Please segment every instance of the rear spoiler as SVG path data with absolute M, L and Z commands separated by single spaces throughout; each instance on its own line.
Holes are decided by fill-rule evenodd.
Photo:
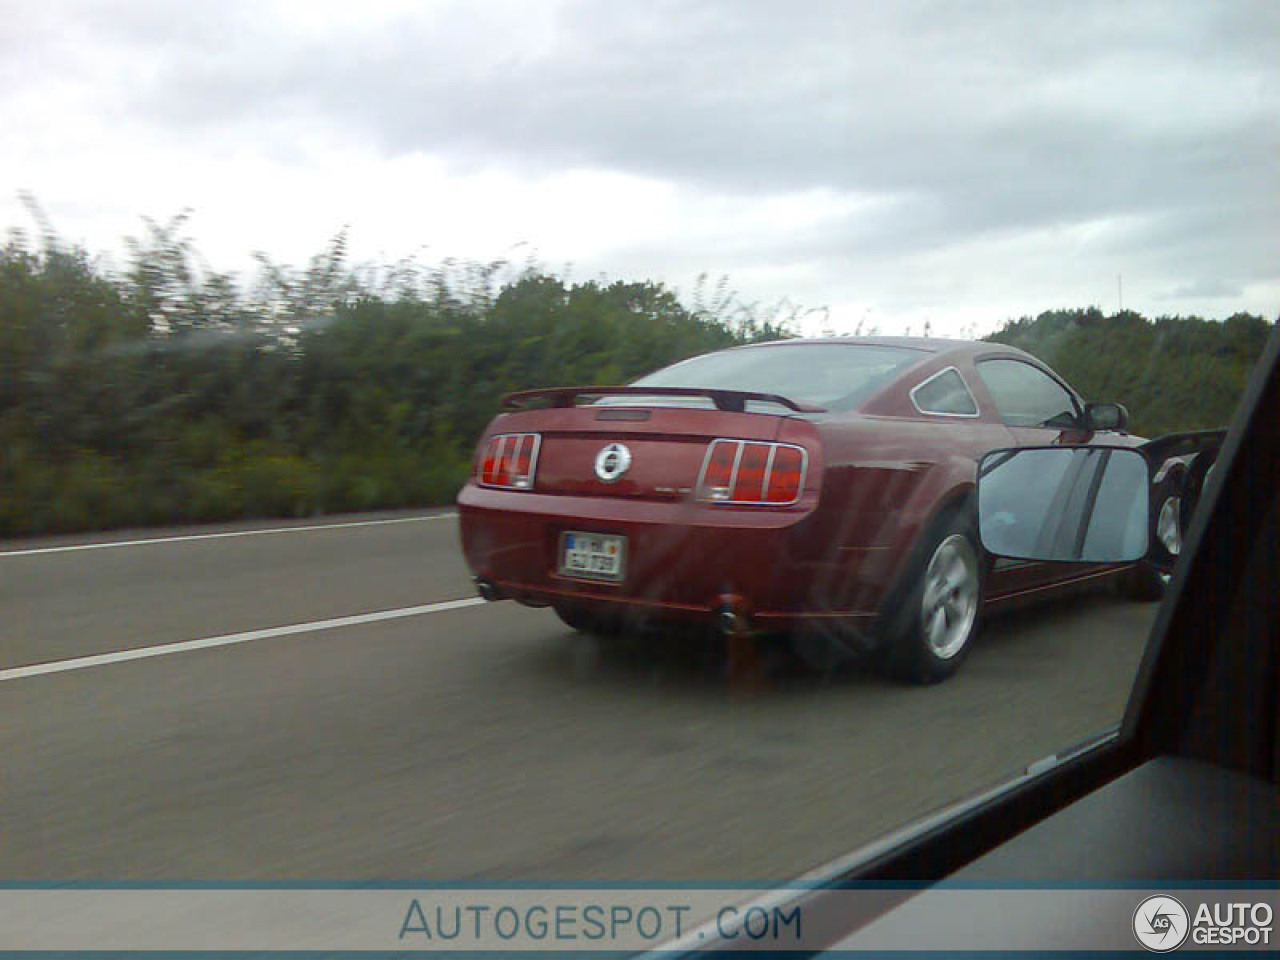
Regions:
M 585 386 L 536 389 L 509 394 L 502 399 L 502 408 L 512 410 L 521 409 L 534 401 L 545 401 L 547 407 L 564 408 L 576 406 L 579 398 L 611 396 L 660 397 L 709 397 L 719 410 L 744 413 L 747 401 L 767 402 L 801 413 L 825 413 L 825 408 L 772 394 L 711 388 L 622 386 Z

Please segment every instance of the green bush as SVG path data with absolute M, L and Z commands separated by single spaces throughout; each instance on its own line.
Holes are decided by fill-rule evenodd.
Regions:
M 290 516 L 305 516 L 311 513 L 316 502 L 315 490 L 317 485 L 313 466 L 298 456 L 251 447 L 238 465 L 238 483 L 243 492 L 245 517 Z
M 193 474 L 187 479 L 185 499 L 189 512 L 187 519 L 197 522 L 209 522 L 245 516 L 246 512 L 245 490 L 236 471 L 225 467 L 213 467 Z

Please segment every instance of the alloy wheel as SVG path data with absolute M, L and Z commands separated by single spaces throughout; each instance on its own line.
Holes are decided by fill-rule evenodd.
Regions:
M 1181 510 L 1180 497 L 1172 496 L 1166 499 L 1162 505 L 1157 518 L 1156 529 L 1156 536 L 1168 552 L 1176 558 L 1180 553 L 1182 539 L 1180 518 Z
M 979 596 L 979 568 L 977 556 L 968 538 L 960 534 L 954 534 L 944 539 L 936 548 L 926 569 L 921 610 L 922 631 L 929 650 L 939 659 L 948 660 L 956 656 L 967 643 L 977 615 Z

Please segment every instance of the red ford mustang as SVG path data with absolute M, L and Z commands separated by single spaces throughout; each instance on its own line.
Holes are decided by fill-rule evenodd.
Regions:
M 827 654 L 879 650 L 892 675 L 921 683 L 953 674 L 968 650 L 984 607 L 1126 573 L 1139 591 L 1143 569 L 992 561 L 982 554 L 973 524 L 977 462 L 990 450 L 1025 445 L 1143 442 L 1124 433 L 1126 414 L 1117 404 L 1088 404 L 1049 368 L 1023 351 L 991 343 L 900 338 L 785 340 L 731 349 L 683 361 L 623 387 L 557 388 L 510 395 L 479 443 L 472 477 L 458 497 L 463 549 L 482 596 L 551 607 L 574 628 L 606 632 L 653 621 L 704 621 L 729 634 L 788 637 L 800 650 Z

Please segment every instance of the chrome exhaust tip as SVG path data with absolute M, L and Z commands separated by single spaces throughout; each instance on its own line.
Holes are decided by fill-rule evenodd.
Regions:
M 502 599 L 501 594 L 497 586 L 490 581 L 484 579 L 476 578 L 474 582 L 479 596 L 486 601 L 490 602 L 494 602 Z
M 720 631 L 723 635 L 729 637 L 745 635 L 749 632 L 749 624 L 746 617 L 736 611 L 727 608 L 721 610 L 717 616 L 717 624 Z

